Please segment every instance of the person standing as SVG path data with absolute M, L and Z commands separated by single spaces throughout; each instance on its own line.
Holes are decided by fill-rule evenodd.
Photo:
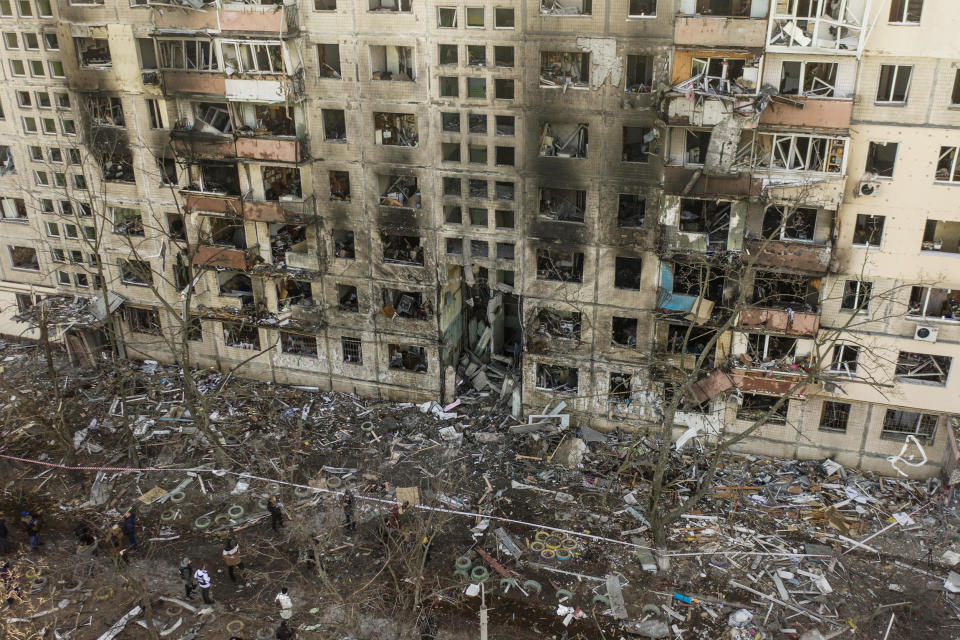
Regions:
M 213 604 L 214 602 L 210 594 L 211 585 L 212 585 L 209 574 L 206 569 L 205 564 L 203 564 L 200 569 L 195 571 L 193 577 L 201 591 L 202 598 L 205 604 Z
M 29 513 L 31 512 L 25 510 L 21 514 L 21 520 L 27 532 L 31 548 L 36 549 L 40 546 L 40 526 L 39 519 Z
M 185 598 L 188 600 L 192 599 L 192 593 L 196 587 L 195 583 L 193 581 L 193 574 L 194 572 L 191 561 L 188 557 L 184 557 L 181 561 L 179 567 L 179 573 L 185 589 Z
M 0 518 L 0 552 L 5 554 L 9 551 L 10 547 L 9 541 L 8 539 L 9 533 L 5 523 L 4 519 Z
M 282 528 L 284 526 L 283 521 L 283 516 L 281 508 L 282 505 L 277 501 L 276 497 L 272 496 L 268 499 L 267 508 L 271 517 L 271 524 L 273 531 L 277 531 L 278 526 Z
M 275 635 L 276 640 L 293 640 L 296 636 L 295 632 L 288 627 L 286 620 L 282 620 L 280 625 L 277 629 Z
M 234 539 L 231 531 L 225 543 L 222 553 L 225 563 L 228 569 L 229 576 L 232 582 L 238 582 L 237 574 L 242 576 L 243 569 L 244 569 L 241 557 L 239 553 L 239 543 Z
M 280 609 L 280 618 L 285 621 L 291 619 L 293 614 L 293 604 L 288 592 L 288 587 L 282 587 L 280 592 L 276 595 L 275 599 Z
M 137 544 L 135 534 L 135 513 L 131 510 L 124 513 L 121 525 L 121 530 L 126 536 L 129 542 L 129 548 L 133 551 L 137 551 Z
M 344 493 L 342 501 L 343 510 L 347 529 L 354 530 L 356 529 L 356 523 L 354 517 L 354 507 L 355 499 L 350 489 L 347 489 Z

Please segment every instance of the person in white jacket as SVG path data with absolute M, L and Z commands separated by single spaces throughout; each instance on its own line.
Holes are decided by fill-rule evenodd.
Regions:
M 289 620 L 293 614 L 293 606 L 292 601 L 288 593 L 287 587 L 282 587 L 280 592 L 276 595 L 275 600 L 280 608 L 280 617 L 284 620 Z
M 211 580 L 204 563 L 201 568 L 196 570 L 194 574 L 194 578 L 201 591 L 204 603 L 209 604 L 213 604 L 213 600 L 210 594 Z

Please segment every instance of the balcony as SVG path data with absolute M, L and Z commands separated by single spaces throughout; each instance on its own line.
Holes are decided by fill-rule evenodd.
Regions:
M 169 5 L 158 3 L 157 10 L 153 12 L 153 21 L 157 31 L 176 31 L 217 32 L 236 34 L 240 32 L 257 33 L 268 33 L 274 37 L 278 34 L 282 36 L 296 34 L 299 29 L 296 3 L 285 7 L 280 4 L 232 4 L 217 8 L 210 6 L 199 10 L 181 11 L 169 9 Z
M 745 256 L 744 261 L 756 256 L 755 266 L 782 268 L 823 275 L 830 271 L 832 255 L 832 246 L 828 244 L 816 244 L 810 243 L 768 240 L 747 240 L 745 246 L 751 256 Z
M 760 197 L 762 193 L 760 181 L 752 181 L 750 175 L 746 173 L 731 177 L 705 176 L 702 169 L 678 166 L 664 166 L 664 192 L 671 194 L 683 194 L 690 197 L 707 198 L 718 198 L 747 199 L 751 197 Z
M 723 46 L 760 48 L 764 46 L 767 28 L 767 20 L 763 18 L 732 17 L 709 15 L 679 15 L 676 17 L 674 38 L 676 46 Z
M 195 191 L 191 192 L 184 190 L 183 194 L 185 198 L 185 209 L 192 211 L 200 211 L 233 215 L 240 215 L 242 209 L 240 196 L 199 192 Z
M 760 124 L 773 126 L 845 129 L 849 127 L 852 113 L 852 100 L 829 99 L 810 97 L 780 97 L 773 100 L 761 114 L 760 119 Z
M 257 201 L 245 198 L 242 204 L 243 218 L 248 221 L 252 221 L 272 223 L 282 223 L 305 222 L 314 216 L 314 199 L 310 197 L 305 199 L 270 201 Z
M 819 314 L 794 312 L 781 309 L 753 307 L 741 310 L 738 326 L 743 329 L 753 329 L 792 335 L 815 337 L 819 329 L 820 318 Z
M 236 151 L 233 136 L 204 132 L 189 125 L 178 124 L 170 132 L 171 145 L 175 154 L 181 157 L 190 158 L 224 159 L 231 160 L 235 159 Z
M 193 266 L 220 269 L 245 270 L 251 265 L 252 251 L 220 246 L 198 246 L 193 257 Z
M 224 74 L 217 72 L 198 72 L 178 70 L 162 70 L 162 76 L 164 91 L 169 94 L 181 94 L 201 96 L 212 96 L 223 97 L 226 90 L 226 80 Z
M 733 369 L 729 375 L 734 385 L 741 391 L 780 395 L 788 394 L 793 398 L 804 398 L 811 389 L 809 384 L 803 384 L 794 389 L 794 387 L 806 377 L 806 372 L 795 373 L 780 371 L 774 371 L 754 369 Z
M 301 141 L 292 136 L 247 136 L 241 135 L 236 138 L 236 154 L 237 158 L 265 161 L 271 161 L 293 163 L 301 162 L 304 158 L 301 152 Z

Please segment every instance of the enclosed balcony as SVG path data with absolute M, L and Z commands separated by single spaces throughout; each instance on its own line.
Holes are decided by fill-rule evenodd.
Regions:
M 768 0 L 695 0 L 681 3 L 680 10 L 676 17 L 674 41 L 677 45 L 730 46 L 759 48 L 764 46 L 767 29 L 767 12 L 769 5 Z

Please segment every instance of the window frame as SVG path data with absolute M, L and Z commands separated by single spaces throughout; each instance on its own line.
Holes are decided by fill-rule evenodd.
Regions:
M 912 411 L 904 409 L 888 408 L 885 413 L 882 421 L 880 439 L 887 440 L 903 441 L 911 435 L 927 444 L 935 439 L 940 420 L 940 414 L 925 413 L 918 411 Z M 915 425 L 913 432 L 890 429 L 896 423 L 902 422 L 902 418 L 906 418 L 911 415 L 916 415 Z M 929 433 L 923 431 L 925 419 L 929 423 L 929 418 L 933 418 L 933 424 L 928 427 Z
M 844 288 L 841 297 L 840 309 L 843 311 L 850 311 L 856 313 L 868 313 L 871 300 L 873 281 L 853 280 L 848 279 L 844 281 Z M 852 292 L 854 306 L 850 307 L 846 306 L 846 300 L 848 296 L 848 289 L 852 283 L 854 285 Z
M 905 65 L 893 64 L 891 65 L 881 65 L 878 78 L 877 93 L 875 99 L 874 104 L 884 106 L 895 106 L 906 105 L 908 101 L 913 78 L 913 65 Z M 897 85 L 897 81 L 901 73 L 901 69 L 907 69 L 909 73 L 904 91 L 904 96 L 903 100 L 893 100 Z M 880 94 L 882 87 L 884 68 L 894 68 L 887 99 L 881 99 Z
M 890 10 L 888 16 L 888 24 L 898 26 L 919 26 L 922 19 L 923 7 L 923 0 L 892 0 L 890 6 Z M 916 1 L 920 5 L 916 22 L 907 20 L 910 4 Z M 896 4 L 898 1 L 902 1 L 902 6 L 899 16 L 895 16 Z M 894 19 L 895 17 L 900 19 Z
M 852 378 L 858 372 L 859 364 L 860 346 L 842 343 L 834 345 L 829 366 L 827 370 L 832 373 L 845 374 Z M 847 352 L 852 350 L 854 357 L 850 359 Z M 852 360 L 852 367 L 849 365 Z
M 833 433 L 846 433 L 849 426 L 850 415 L 852 410 L 852 403 L 833 401 L 823 401 L 820 418 L 818 424 L 818 431 Z M 836 422 L 836 418 L 838 414 L 843 414 L 843 426 L 839 427 L 829 424 L 825 424 L 828 420 L 828 412 L 830 418 L 829 422 Z

